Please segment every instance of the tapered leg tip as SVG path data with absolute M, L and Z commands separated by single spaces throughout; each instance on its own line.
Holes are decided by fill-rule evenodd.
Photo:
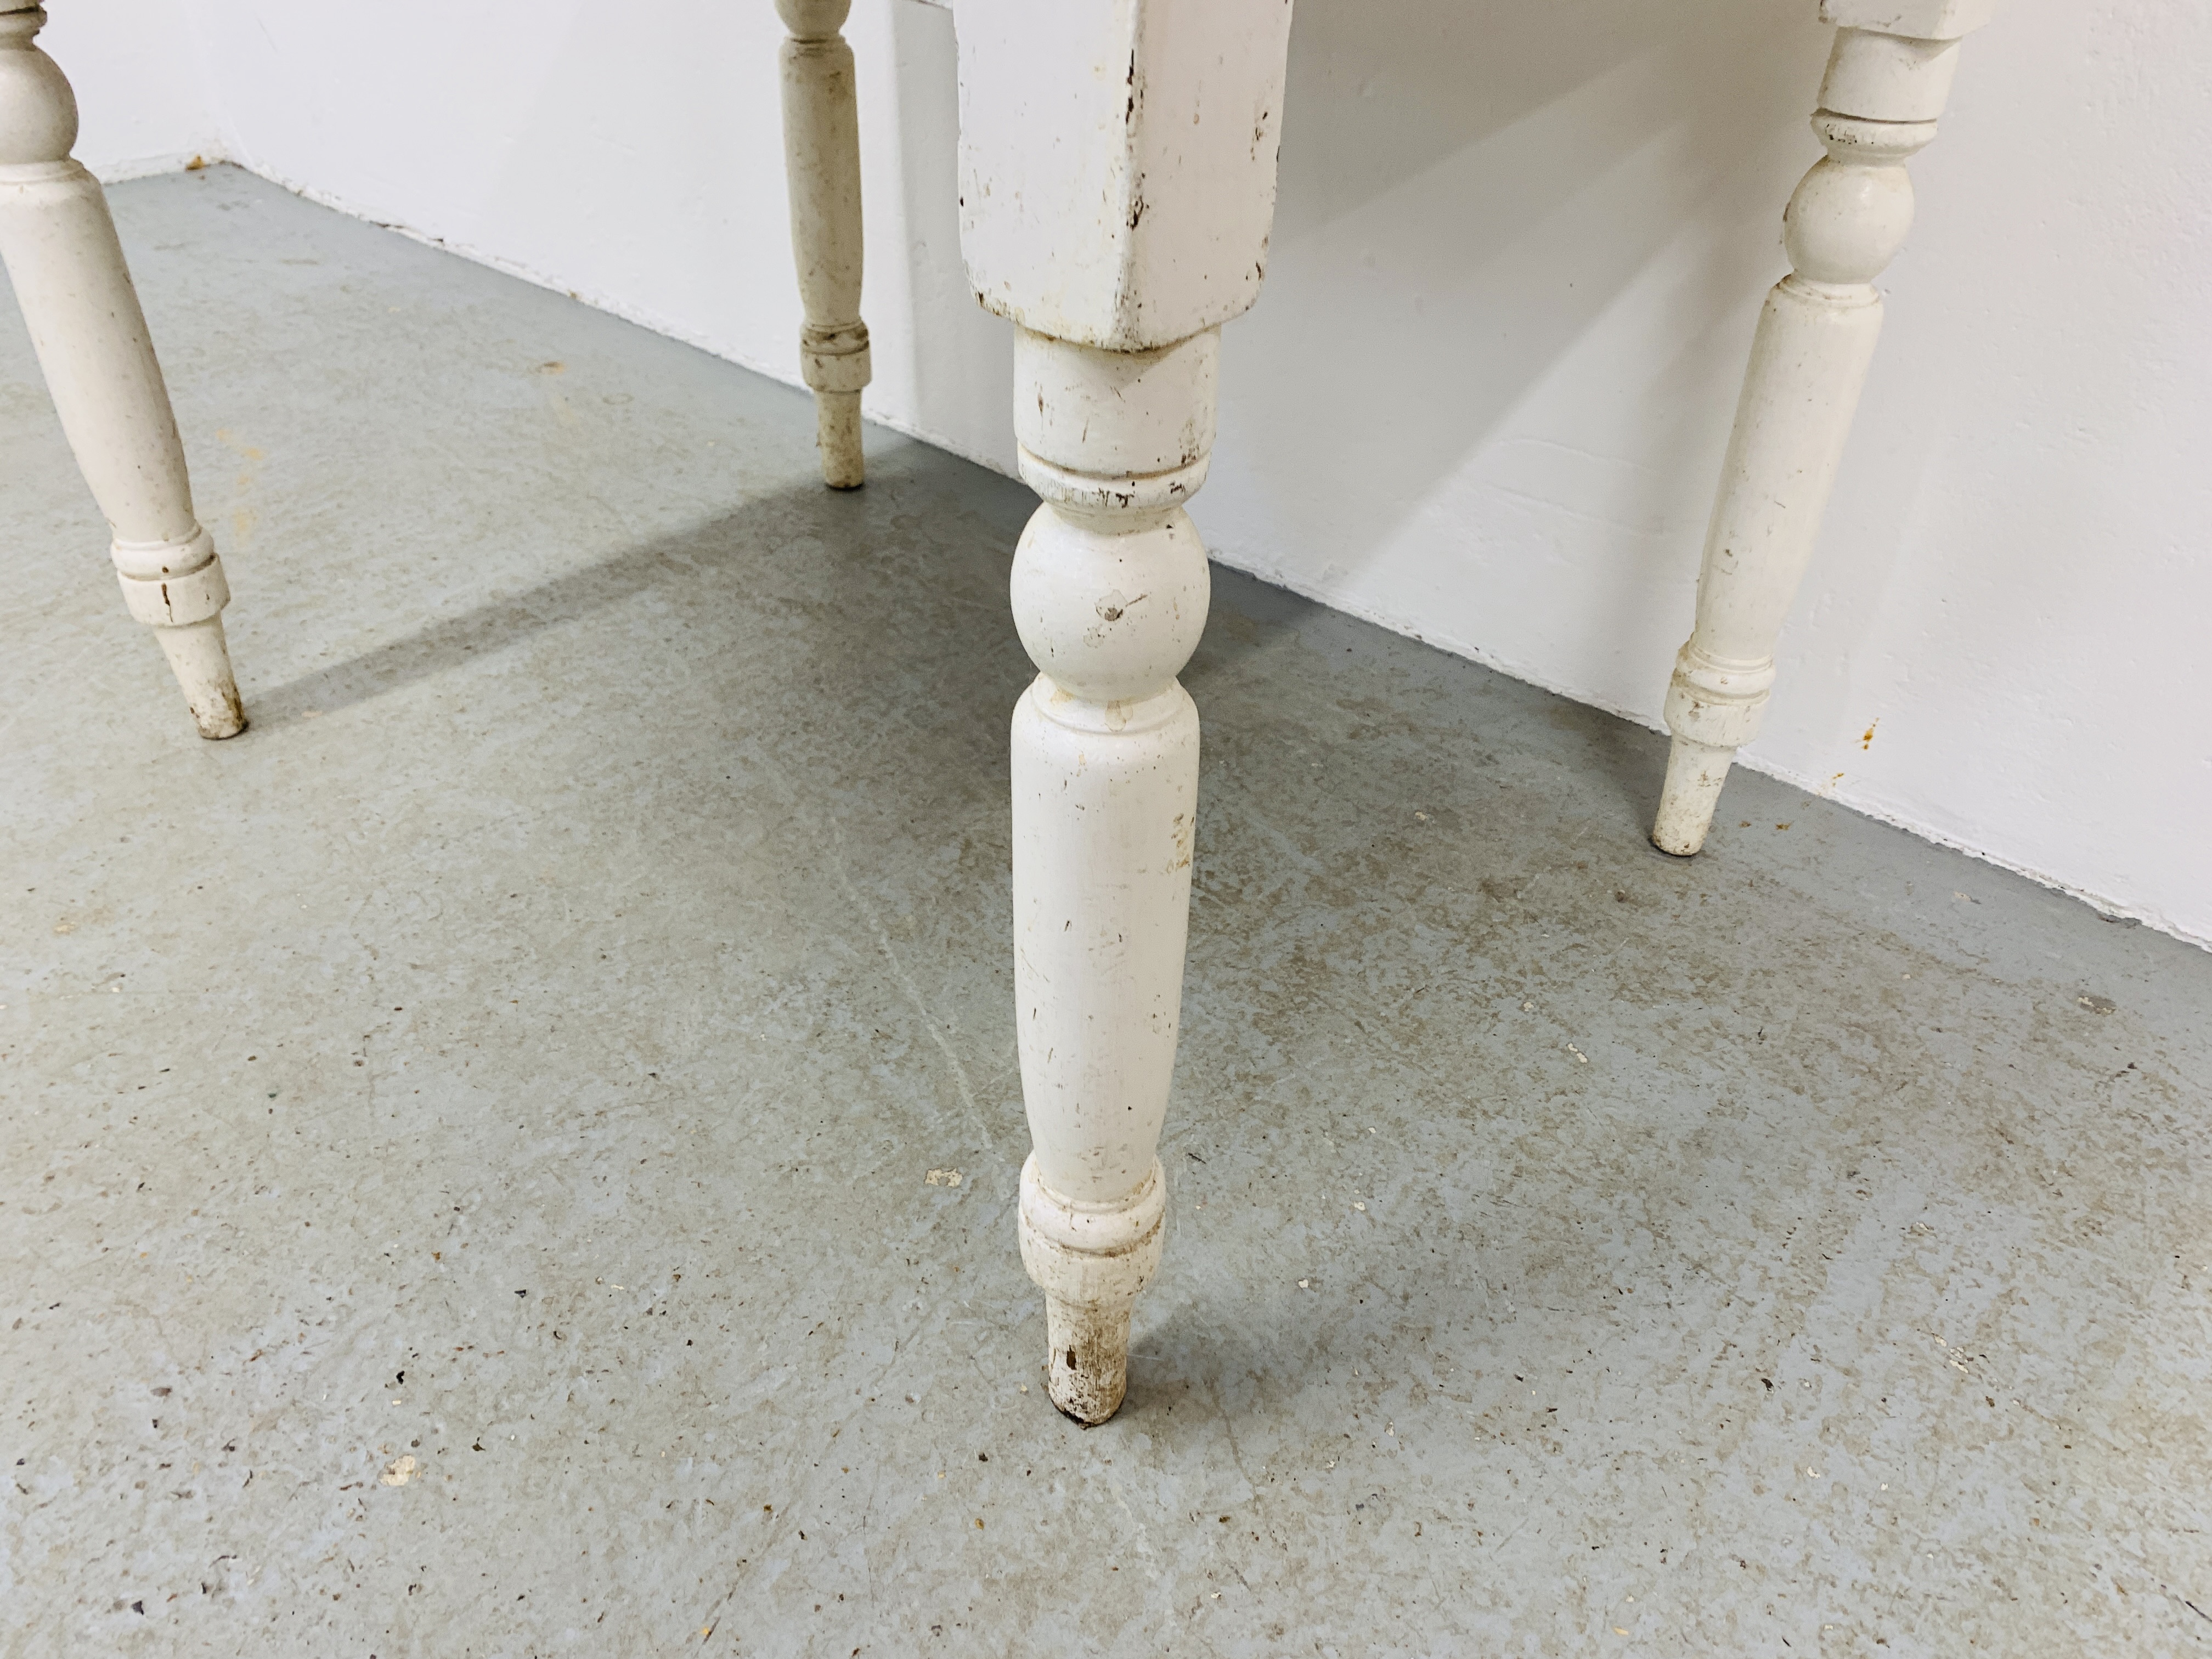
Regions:
M 1125 1399 L 1132 1304 L 1079 1303 L 1048 1297 L 1048 1318 L 1049 1343 L 1048 1393 L 1054 1407 L 1068 1418 L 1087 1427 L 1103 1424 L 1113 1417 Z
M 817 392 L 817 441 L 823 479 L 830 488 L 846 490 L 860 489 L 865 482 L 865 464 L 862 447 L 859 392 Z
M 228 657 L 220 614 L 189 624 L 154 629 L 203 738 L 222 741 L 245 731 L 247 722 Z
M 1678 857 L 1692 857 L 1701 849 L 1711 827 L 1735 750 L 1675 737 L 1672 743 L 1662 799 L 1650 839 L 1659 850 Z
M 1048 1391 L 1048 1397 L 1057 1411 L 1071 1421 L 1085 1429 L 1102 1425 L 1111 1419 L 1119 1407 L 1119 1399 L 1102 1408 L 1089 1401 L 1068 1401 Z

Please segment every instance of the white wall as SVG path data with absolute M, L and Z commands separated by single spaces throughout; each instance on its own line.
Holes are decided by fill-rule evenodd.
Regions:
M 225 154 L 198 34 L 177 0 L 53 0 L 38 43 L 68 70 L 80 107 L 81 132 L 76 155 L 104 179 L 115 180 L 184 169 L 196 160 L 214 161 Z
M 1702 528 L 1759 296 L 1780 271 L 1778 209 L 1816 150 L 1805 124 L 1826 45 L 1811 0 L 1297 0 L 1275 252 L 1260 307 L 1226 332 L 1221 447 L 1197 517 L 1224 561 L 1559 690 L 1655 725 L 1674 650 L 1689 627 Z M 2204 275 L 2212 250 L 2212 13 L 2197 0 L 2014 0 L 1969 44 L 1944 134 L 1917 163 L 1921 225 L 1888 276 L 1889 323 L 1819 555 L 1784 638 L 1778 692 L 1748 763 L 2202 942 L 2212 940 L 2212 653 L 2201 642 L 2212 612 L 2212 316 Z M 254 0 L 56 0 L 49 40 L 80 86 L 88 160 L 124 171 L 211 149 L 321 200 L 424 234 L 789 380 L 797 368 L 773 55 L 781 31 L 767 0 L 653 0 L 614 10 L 572 0 L 399 0 L 374 9 Z M 859 0 L 848 32 L 860 60 L 876 417 L 1006 469 L 1010 342 L 968 297 L 955 239 L 952 19 L 907 0 Z
M 654 0 L 618 11 L 580 0 L 392 0 L 375 7 L 307 7 L 285 0 L 78 0 L 118 7 L 181 4 L 196 20 L 226 129 L 226 155 L 313 198 L 425 237 L 795 383 L 799 313 L 789 251 L 776 53 L 785 32 L 769 0 Z M 872 416 L 1011 470 L 1011 338 L 969 297 L 957 246 L 954 61 L 951 14 L 906 0 L 860 0 L 846 30 L 860 62 L 868 230 L 867 313 L 875 341 Z

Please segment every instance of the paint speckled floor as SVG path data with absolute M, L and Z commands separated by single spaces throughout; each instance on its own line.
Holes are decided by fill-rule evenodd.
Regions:
M 821 490 L 800 393 L 219 167 L 113 192 L 236 599 L 228 617 L 252 731 L 204 744 L 122 604 L 11 307 L 0 327 L 9 694 L 0 714 L 1 1650 L 9 1655 L 1864 1655 L 2193 1653 L 2212 1638 L 2212 956 L 1742 773 L 1705 856 L 1677 864 L 1642 841 L 1663 759 L 1656 737 L 1224 573 L 1190 684 L 1208 722 L 1186 1036 L 1166 1146 L 1173 1203 L 1166 1270 L 1139 1305 L 1133 1390 L 1115 1423 L 1085 1433 L 1044 1404 L 1042 1307 L 1016 1260 L 1012 1208 L 1025 1139 L 1011 1042 L 1004 728 L 1027 671 L 1003 597 L 1024 489 L 878 431 L 865 492 Z

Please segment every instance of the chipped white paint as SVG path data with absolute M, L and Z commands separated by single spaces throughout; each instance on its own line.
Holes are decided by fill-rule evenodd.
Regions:
M 0 250 L 64 428 L 83 475 L 112 531 L 112 555 L 130 614 L 155 629 L 203 737 L 228 738 L 246 726 L 220 619 L 230 594 L 211 539 L 194 517 L 182 448 L 161 375 L 100 184 L 70 155 L 78 131 L 74 94 L 60 70 L 33 41 L 46 16 L 38 7 L 0 0 Z
M 854 53 L 839 32 L 849 10 L 849 0 L 777 0 L 777 9 L 791 34 L 781 49 L 782 101 L 793 245 L 805 318 L 799 348 L 803 378 L 816 396 L 821 468 L 825 483 L 837 489 L 858 488 L 864 481 L 860 396 L 872 377 L 869 338 L 860 313 L 863 272 L 861 181 Z
M 1206 554 L 1184 507 L 1204 483 L 1214 431 L 1219 324 L 1249 306 L 1260 283 L 1271 217 L 1289 9 L 1285 0 L 1076 0 L 1042 9 L 1012 0 L 962 0 L 959 14 L 963 248 L 971 283 L 983 304 L 1018 324 L 1014 410 L 1021 476 L 1044 498 L 1018 544 L 1010 586 L 1018 629 L 1040 672 L 1012 719 L 1013 874 L 1018 1045 L 1033 1151 L 1023 1171 L 1018 1231 L 1024 1266 L 1048 1296 L 1051 1398 L 1086 1424 L 1109 1418 L 1124 1395 L 1131 1307 L 1162 1257 L 1166 1194 L 1156 1153 L 1174 1064 L 1188 921 L 1198 766 L 1198 714 L 1176 678 L 1198 642 L 1210 594 Z
M 1704 554 L 1694 630 L 1679 655 L 1664 708 L 1674 741 L 1652 839 L 1665 852 L 1688 856 L 1703 847 L 1734 752 L 1754 737 L 1775 679 L 1775 642 L 1811 554 L 1881 326 L 1883 301 L 1873 283 L 1902 245 L 1912 222 L 1913 193 L 1905 162 L 1934 138 L 1956 67 L 1960 36 L 1987 20 L 1988 0 L 1826 0 L 1822 15 L 1839 27 L 1812 125 L 1827 155 L 1804 176 L 1784 212 L 1784 240 L 1794 270 L 1769 295 L 1757 328 Z

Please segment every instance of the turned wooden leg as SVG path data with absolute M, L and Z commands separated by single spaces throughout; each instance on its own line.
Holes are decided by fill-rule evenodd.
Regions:
M 1166 1192 L 1156 1152 L 1174 1066 L 1187 931 L 1198 772 L 1198 713 L 1176 678 L 1200 640 L 1210 591 L 1206 554 L 1184 507 L 1203 483 L 1213 436 L 1219 325 L 1256 296 L 1272 211 L 1288 8 L 1281 0 L 1057 0 L 1046 27 L 1029 0 L 960 0 L 963 237 L 970 279 L 982 303 L 1018 324 L 1014 415 L 1022 476 L 1043 499 L 1018 545 L 1010 587 L 1019 635 L 1040 672 L 1012 717 L 1013 884 L 1018 1050 L 1033 1150 L 1022 1174 L 1018 1230 L 1024 1265 L 1047 1296 L 1050 1399 L 1087 1425 L 1107 1419 L 1123 1400 L 1133 1299 L 1162 1261 Z
M 1011 583 L 1018 631 L 1041 673 L 1017 706 L 1012 726 L 1013 882 L 1019 1051 L 1034 1150 L 1023 1172 L 1018 1229 L 1024 1266 L 1048 1295 L 1051 1398 L 1085 1423 L 1109 1418 L 1123 1395 L 1131 1304 L 1161 1259 L 1166 1192 L 1154 1151 L 1163 1126 L 1177 1039 L 1198 778 L 1199 720 L 1194 705 L 1175 678 L 1199 642 L 1211 584 L 1205 549 L 1182 505 L 1203 483 L 1212 433 L 1218 334 L 1212 331 L 1153 352 L 1109 352 L 1024 331 L 1018 337 L 1016 413 L 1022 476 L 1044 499 L 1018 543 Z
M 1960 38 L 1986 19 L 1990 0 L 1826 0 L 1822 15 L 1839 27 L 1812 125 L 1827 154 L 1801 181 L 1784 213 L 1784 243 L 1794 269 L 1769 295 L 1758 325 L 1703 557 L 1694 630 L 1680 653 L 1664 708 L 1674 741 L 1652 839 L 1665 852 L 1688 856 L 1703 846 L 1735 751 L 1755 735 L 1775 678 L 1774 650 L 1782 622 L 1808 563 L 1881 326 L 1883 302 L 1873 283 L 1902 244 L 1911 222 L 1913 195 L 1905 161 L 1933 140 L 1956 64 Z
M 83 475 L 113 532 L 112 555 L 131 615 L 154 628 L 203 738 L 228 738 L 246 725 L 226 647 L 221 614 L 230 595 L 210 538 L 194 516 L 182 447 L 161 375 L 100 184 L 70 156 L 78 127 L 74 95 L 59 70 L 33 40 L 46 19 L 42 9 L 0 0 L 0 250 L 62 423 Z
M 872 375 L 868 335 L 860 313 L 863 270 L 862 210 L 854 54 L 840 33 L 850 0 L 777 0 L 778 11 L 792 34 L 781 49 L 783 112 L 793 247 L 805 320 L 801 331 L 802 374 L 817 398 L 820 460 L 824 482 L 835 489 L 857 489 L 864 481 L 860 398 Z

